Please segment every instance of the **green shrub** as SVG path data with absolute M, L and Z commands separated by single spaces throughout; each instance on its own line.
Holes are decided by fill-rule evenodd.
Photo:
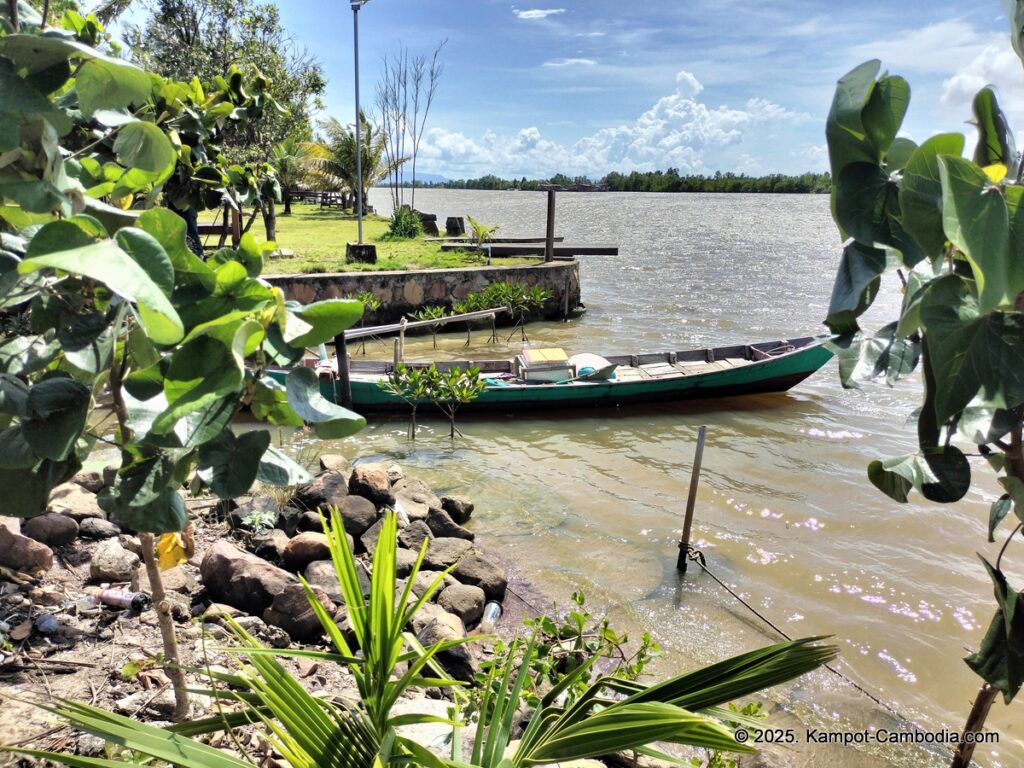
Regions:
M 405 205 L 395 210 L 390 220 L 389 227 L 386 237 L 393 239 L 411 239 L 422 236 L 424 232 L 422 223 L 417 213 Z

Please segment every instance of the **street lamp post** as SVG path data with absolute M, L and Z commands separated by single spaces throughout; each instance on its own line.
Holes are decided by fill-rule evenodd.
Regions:
M 364 206 L 363 191 L 361 120 L 359 62 L 359 37 L 358 24 L 359 10 L 370 0 L 350 0 L 350 6 L 353 12 L 355 91 L 355 143 L 357 188 L 356 190 L 357 242 L 348 244 L 346 251 L 346 260 L 376 263 L 376 253 L 375 244 L 363 244 L 363 210 Z

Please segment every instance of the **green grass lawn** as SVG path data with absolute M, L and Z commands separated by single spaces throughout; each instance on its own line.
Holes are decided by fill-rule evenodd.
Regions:
M 277 241 L 280 248 L 293 255 L 271 257 L 263 267 L 266 274 L 436 269 L 486 265 L 486 257 L 472 252 L 442 252 L 439 241 L 430 242 L 423 239 L 387 240 L 388 218 L 372 215 L 363 218 L 363 241 L 377 244 L 377 264 L 345 263 L 346 243 L 357 241 L 357 221 L 355 215 L 335 209 L 320 209 L 318 204 L 292 204 L 291 216 L 279 215 L 282 208 L 278 206 Z M 542 258 L 501 259 L 499 264 L 508 265 L 540 262 Z M 253 223 L 254 230 L 261 231 L 261 221 Z

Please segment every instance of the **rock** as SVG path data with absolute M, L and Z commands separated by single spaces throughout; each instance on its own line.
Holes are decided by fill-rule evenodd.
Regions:
M 426 519 L 431 509 L 441 509 L 441 501 L 424 481 L 417 478 L 406 478 L 396 484 L 393 490 L 397 501 L 401 503 L 411 519 Z
M 274 648 L 288 648 L 291 644 L 291 638 L 285 630 L 276 626 L 269 625 L 257 616 L 243 616 L 235 620 L 237 624 L 256 639 Z
M 414 551 L 407 549 L 398 549 L 396 553 L 395 570 L 396 576 L 403 578 L 409 575 L 418 558 L 418 550 Z
M 400 482 L 405 477 L 403 471 L 399 465 L 395 464 L 390 464 L 385 467 L 385 471 L 388 477 L 389 484 L 393 486 Z
M 79 523 L 88 518 L 106 518 L 98 504 L 96 495 L 73 483 L 66 483 L 55 488 L 51 494 L 47 508 L 47 512 L 69 515 Z
M 179 565 L 161 572 L 161 581 L 166 592 L 174 592 L 185 595 L 189 595 L 198 591 L 198 585 L 193 577 Z M 152 590 L 145 567 L 139 572 L 139 590 L 151 594 Z
M 359 538 L 363 549 L 372 557 L 375 551 L 380 534 L 383 527 L 383 517 L 375 523 Z
M 474 506 L 473 502 L 462 496 L 452 495 L 441 496 L 441 508 L 448 513 L 456 523 L 463 525 L 469 520 L 474 510 Z
M 465 584 L 481 587 L 485 594 L 487 599 L 500 601 L 504 598 L 507 587 L 507 577 L 503 568 L 495 564 L 478 550 L 474 548 L 470 553 L 460 559 L 452 574 L 456 579 Z
M 322 454 L 319 459 L 320 468 L 324 471 L 337 472 L 346 472 L 350 470 L 350 464 L 347 458 L 339 454 Z
M 422 570 L 417 573 L 416 579 L 413 582 L 412 592 L 418 597 L 424 594 L 433 584 L 437 578 L 442 575 L 442 571 L 426 570 Z M 449 574 L 445 574 L 443 579 L 437 590 L 433 594 L 431 600 L 436 601 L 440 592 L 447 587 L 459 583 Z
M 475 534 L 455 522 L 448 513 L 441 509 L 435 508 L 430 508 L 426 523 L 435 536 L 440 537 L 449 537 L 466 539 L 471 541 L 475 539 Z
M 72 517 L 53 513 L 47 513 L 27 520 L 22 525 L 23 534 L 36 541 L 52 546 L 60 546 L 72 542 L 78 536 L 79 526 Z
M 102 474 L 95 471 L 89 471 L 87 472 L 81 472 L 77 474 L 72 478 L 71 482 L 80 486 L 93 494 L 97 494 L 106 487 Z
M 376 522 L 379 516 L 375 505 L 369 500 L 361 496 L 352 495 L 345 498 L 339 506 L 339 510 L 343 520 L 345 529 L 353 538 L 359 538 Z
M 418 553 L 424 541 L 433 539 L 434 535 L 426 523 L 421 520 L 414 520 L 407 526 L 399 531 L 397 537 L 400 546 Z
M 137 536 L 126 534 L 121 534 L 118 538 L 118 542 L 126 549 L 131 552 L 133 552 L 141 557 L 142 555 L 142 547 Z
M 99 518 L 87 518 L 81 521 L 79 528 L 79 534 L 82 538 L 95 539 L 107 539 L 116 537 L 121 534 L 121 530 L 119 526 L 112 522 Z
M 283 567 L 291 571 L 303 571 L 312 561 L 330 559 L 331 555 L 327 536 L 322 533 L 307 531 L 299 534 L 292 538 L 285 547 L 282 557 Z
M 349 494 L 349 482 L 345 474 L 339 471 L 328 471 L 321 474 L 310 483 L 299 490 L 292 499 L 293 503 L 300 508 L 312 511 L 332 505 L 338 505 Z
M 394 505 L 395 497 L 391 490 L 386 470 L 380 467 L 374 467 L 370 465 L 358 465 L 353 470 L 349 479 L 348 490 L 350 494 L 361 496 L 368 499 L 377 506 Z
M 272 604 L 263 614 L 263 619 L 268 625 L 280 627 L 286 631 L 293 641 L 302 642 L 313 640 L 321 636 L 324 630 L 311 605 L 302 584 L 295 584 L 287 587 L 275 596 Z M 337 608 L 324 590 L 318 587 L 312 587 L 313 591 L 330 616 L 336 613 Z
M 202 615 L 203 622 L 212 621 L 222 621 L 225 617 L 236 618 L 244 615 L 242 611 L 232 606 L 222 603 L 215 603 L 210 603 Z
M 307 511 L 291 505 L 287 505 L 282 507 L 278 516 L 278 522 L 277 527 L 282 530 L 289 536 L 294 536 L 299 529 L 299 520 Z
M 127 550 L 116 539 L 108 539 L 100 543 L 92 555 L 90 563 L 90 578 L 97 581 L 112 582 L 130 582 L 141 561 L 140 556 Z
M 251 544 L 253 552 L 256 556 L 280 566 L 283 561 L 283 553 L 289 541 L 288 535 L 283 530 L 276 528 L 252 537 Z
M 103 468 L 102 475 L 104 487 L 111 488 L 115 485 L 119 468 L 117 465 L 108 465 Z
M 226 541 L 217 541 L 212 545 L 203 558 L 200 568 L 202 580 L 213 600 L 230 604 L 250 614 L 262 614 L 272 602 L 274 597 L 286 587 L 296 582 L 295 577 L 284 570 L 270 564 L 254 555 L 242 551 Z
M 459 617 L 467 627 L 474 624 L 482 618 L 486 600 L 484 591 L 480 587 L 460 584 L 444 588 L 438 597 L 437 603 L 447 611 Z
M 443 570 L 458 562 L 473 549 L 472 543 L 464 539 L 444 537 L 433 538 L 429 545 L 424 560 L 425 567 L 436 570 Z
M 168 719 L 173 715 L 175 707 L 175 697 L 172 687 L 157 692 L 146 690 L 140 691 L 118 700 L 114 704 L 114 710 L 122 715 L 137 716 L 143 711 L 147 711 L 161 719 Z
M 418 639 L 423 645 L 428 647 L 440 642 L 456 640 L 466 637 L 465 628 L 461 619 L 433 603 L 425 603 L 412 618 L 413 629 Z M 439 653 L 436 657 L 454 679 L 472 683 L 477 666 L 475 660 L 465 645 L 458 645 Z
M 323 523 L 320 513 L 316 511 L 303 511 L 296 517 L 296 532 L 323 532 Z
M 264 496 L 258 496 L 246 499 L 228 513 L 228 522 L 231 528 L 257 532 L 275 528 L 279 525 L 280 509 L 278 503 L 272 498 Z
M 336 571 L 332 560 L 319 560 L 310 563 L 305 569 L 304 576 L 309 585 L 321 588 L 334 603 L 343 603 L 343 597 Z

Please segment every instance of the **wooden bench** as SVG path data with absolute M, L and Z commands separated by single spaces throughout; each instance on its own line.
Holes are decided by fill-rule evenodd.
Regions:
M 197 226 L 203 250 L 217 250 L 226 246 L 230 235 L 230 247 L 237 247 L 241 238 L 241 216 L 239 212 L 226 207 L 220 221 L 214 222 L 199 222 Z M 217 239 L 215 243 L 209 241 L 210 236 L 216 236 Z

